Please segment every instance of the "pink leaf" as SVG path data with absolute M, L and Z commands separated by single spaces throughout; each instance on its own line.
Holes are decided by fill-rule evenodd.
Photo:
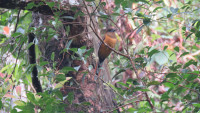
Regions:
M 4 97 L 11 98 L 16 98 L 16 97 L 8 93 L 4 95 Z
M 9 79 L 10 80 L 11 75 L 8 75 L 6 79 L 5 80 L 6 83 Z
M 0 73 L 0 77 L 4 78 L 4 74 L 2 73 Z
M 21 86 L 16 86 L 16 92 L 18 95 L 19 97 L 21 94 Z

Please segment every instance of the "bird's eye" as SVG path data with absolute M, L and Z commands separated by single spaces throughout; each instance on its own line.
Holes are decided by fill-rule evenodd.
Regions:
M 107 32 L 115 32 L 117 30 L 113 29 L 108 29 Z

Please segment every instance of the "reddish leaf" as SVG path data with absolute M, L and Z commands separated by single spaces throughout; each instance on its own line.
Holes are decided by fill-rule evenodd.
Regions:
M 3 78 L 4 78 L 4 74 L 2 73 L 0 73 L 0 77 Z
M 8 93 L 6 94 L 2 97 L 12 98 L 16 98 L 16 97 Z
M 16 92 L 18 95 L 19 97 L 21 94 L 21 86 L 16 86 Z
M 9 27 L 6 26 L 3 28 L 4 34 L 8 35 L 10 30 Z

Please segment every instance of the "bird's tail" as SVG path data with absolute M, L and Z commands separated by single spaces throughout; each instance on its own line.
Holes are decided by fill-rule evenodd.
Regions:
M 102 66 L 104 64 L 99 62 L 97 66 L 96 73 L 97 77 L 99 75 L 100 69 Z

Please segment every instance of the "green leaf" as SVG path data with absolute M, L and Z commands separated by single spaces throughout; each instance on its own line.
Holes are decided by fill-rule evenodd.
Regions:
M 183 29 L 181 30 L 186 31 L 186 27 L 185 26 L 181 28 Z
M 66 82 L 70 79 L 72 78 L 70 77 L 66 77 L 66 79 L 65 80 L 60 82 L 56 84 L 55 89 L 57 89 L 63 87 Z
M 156 41 L 155 40 L 160 38 L 160 35 L 155 34 L 151 34 L 152 40 L 152 41 Z
M 10 36 L 15 37 L 22 35 L 22 33 L 21 33 L 15 32 L 17 33 L 14 33 Z
M 70 31 L 70 26 L 69 25 L 65 27 L 66 31 L 66 35 L 68 36 Z M 70 43 L 74 40 L 70 40 L 69 43 L 70 46 L 72 44 Z
M 163 83 L 166 87 L 173 88 L 176 86 L 174 84 L 169 82 L 164 82 L 166 83 Z
M 180 55 L 180 57 L 184 56 L 190 53 L 188 52 L 184 52 L 184 53 Z
M 67 43 L 66 48 L 68 51 L 70 48 L 70 46 L 73 40 L 71 40 Z
M 56 90 L 54 90 L 54 93 L 58 98 L 62 100 L 63 98 L 62 91 L 61 93 L 60 89 Z
M 73 52 L 77 52 L 78 50 L 78 48 L 71 48 L 69 49 Z
M 148 52 L 148 56 L 150 57 L 154 54 L 160 52 L 158 50 L 154 49 L 152 51 Z
M 129 85 L 130 85 L 134 86 L 133 81 L 134 83 L 134 80 L 130 78 L 125 82 Z M 125 70 L 123 72 L 126 70 L 122 69 Z
M 90 106 L 92 104 L 89 102 L 82 102 L 81 105 Z
M 186 88 L 180 87 L 178 87 L 175 91 L 177 94 L 178 95 L 185 92 L 186 90 Z
M 79 11 L 75 13 L 74 17 L 77 18 L 79 16 L 84 16 L 85 14 L 81 11 Z
M 123 82 L 118 82 L 116 83 L 126 87 L 129 87 L 128 84 L 124 84 Z
M 157 7 L 152 11 L 155 12 L 159 9 L 162 9 L 164 7 Z
M 177 74 L 175 73 L 168 73 L 166 76 L 166 78 L 173 78 L 177 77 Z
M 172 14 L 168 14 L 167 17 L 167 18 L 171 18 Z
M 165 46 L 164 49 L 165 50 L 169 47 L 167 46 Z
M 129 108 L 127 111 L 127 112 L 132 113 L 136 111 L 137 111 L 137 110 L 133 108 Z
M 51 9 L 54 5 L 55 7 L 55 3 L 53 2 L 46 2 L 46 3 Z
M 25 106 L 27 104 L 25 102 L 20 100 L 17 100 L 13 102 L 18 106 Z
M 0 98 L 0 110 L 3 106 L 3 104 L 1 99 L 3 98 Z
M 74 93 L 73 92 L 69 92 L 67 97 L 67 101 L 68 100 L 71 105 L 74 100 Z
M 110 17 L 107 15 L 100 15 L 99 17 L 104 19 L 108 19 Z
M 182 98 L 188 100 L 190 101 L 192 99 L 190 94 L 187 94 L 187 95 Z
M 197 31 L 195 34 L 196 37 L 200 37 L 200 31 Z
M 187 79 L 187 81 L 192 81 L 197 78 L 198 78 L 198 75 L 192 74 L 190 74 Z
M 64 81 L 66 78 L 65 74 L 60 74 L 56 76 L 56 81 L 61 82 L 59 81 Z
M 88 56 L 92 54 L 93 51 L 94 53 L 94 48 L 90 48 L 86 53 L 85 55 L 89 55 Z
M 162 3 L 163 3 L 163 0 L 158 1 L 155 3 L 159 3 L 157 4 Z
M 72 67 L 65 67 L 60 71 L 66 74 L 70 71 L 77 71 Z
M 82 82 L 84 85 L 86 74 L 87 76 L 87 73 L 83 73 L 85 74 L 82 76 Z
M 185 68 L 193 64 L 193 65 L 197 66 L 197 62 L 193 60 L 188 61 L 186 64 L 185 64 L 183 68 Z
M 26 94 L 28 99 L 33 103 L 35 103 L 35 98 L 33 94 L 34 93 L 29 92 Z
M 155 85 L 159 85 L 161 83 L 157 81 L 152 81 L 150 82 L 149 82 L 147 86 Z
M 190 37 L 193 33 L 191 33 L 187 35 L 186 40 Z
M 32 9 L 35 5 L 35 3 L 33 2 L 31 2 L 27 4 L 26 9 Z
M 28 44 L 27 48 L 29 48 L 35 43 L 32 42 Z
M 51 60 L 54 61 L 55 56 L 55 52 L 52 52 L 51 56 Z
M 195 29 L 199 29 L 200 25 L 200 21 L 197 21 L 197 23 L 195 27 L 197 28 Z
M 134 91 L 142 91 L 146 92 L 150 90 L 149 89 L 145 89 L 140 87 L 136 87 L 135 89 L 134 87 Z
M 173 49 L 178 52 L 179 52 L 179 47 L 177 46 Z
M 47 61 L 41 61 L 40 64 L 40 66 L 44 66 L 50 63 Z
M 168 100 L 170 98 L 167 92 L 166 91 L 163 95 L 162 93 L 161 99 L 164 100 Z
M 11 110 L 11 113 L 20 113 L 18 112 L 17 111 L 17 110 L 15 108 Z
M 174 28 L 171 28 L 173 29 L 169 29 L 168 32 L 171 33 L 172 33 L 178 29 Z
M 145 17 L 143 20 L 144 25 L 149 26 L 150 22 L 151 22 L 151 18 L 149 18 Z
M 196 107 L 200 108 L 200 104 L 198 103 L 193 103 L 193 106 Z

